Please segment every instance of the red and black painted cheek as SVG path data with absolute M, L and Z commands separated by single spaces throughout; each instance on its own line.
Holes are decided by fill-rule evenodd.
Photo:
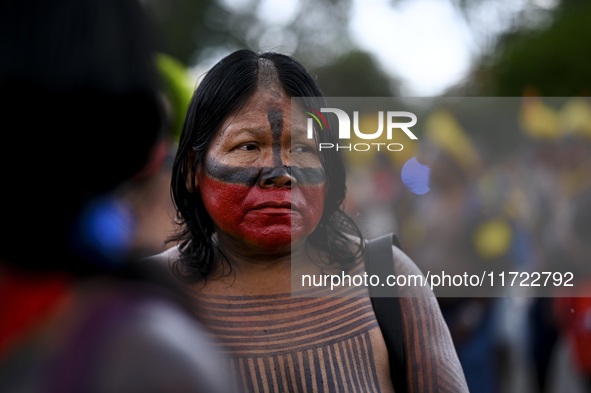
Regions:
M 239 167 L 222 164 L 210 157 L 206 161 L 204 173 L 199 177 L 199 187 L 205 207 L 213 220 L 221 230 L 235 238 L 264 249 L 273 249 L 287 246 L 293 242 L 309 235 L 319 223 L 324 206 L 325 181 L 323 168 L 308 168 L 281 166 L 277 167 Z M 293 208 L 273 209 L 259 209 L 268 203 L 285 204 Z

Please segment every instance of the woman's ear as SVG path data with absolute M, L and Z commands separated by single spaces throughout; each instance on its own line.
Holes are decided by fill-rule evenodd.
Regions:
M 192 151 L 190 151 L 187 156 L 185 165 L 187 169 L 187 174 L 185 179 L 185 183 L 187 191 L 192 194 L 197 192 L 199 186 L 198 181 L 200 169 L 199 166 L 194 172 L 194 165 L 195 153 Z

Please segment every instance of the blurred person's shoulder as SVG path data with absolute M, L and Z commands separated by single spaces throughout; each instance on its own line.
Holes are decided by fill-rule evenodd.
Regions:
M 86 391 L 90 385 L 95 392 L 232 392 L 231 381 L 225 372 L 226 362 L 219 354 L 207 331 L 200 325 L 171 287 L 139 277 L 126 278 L 105 276 L 75 280 L 71 287 L 67 301 L 40 326 L 35 334 L 28 337 L 3 359 L 0 374 L 0 391 L 34 391 L 47 389 L 57 391 Z
M 225 361 L 219 355 L 207 332 L 195 319 L 187 309 L 173 298 L 163 296 L 149 284 L 142 282 L 121 282 L 114 285 L 106 299 L 103 293 L 100 307 L 92 318 L 106 321 L 112 321 L 96 357 L 92 383 L 102 391 L 108 392 L 113 391 L 139 392 L 147 391 L 206 392 L 225 392 L 231 389 L 225 372 Z M 104 309 L 109 310 L 102 315 Z M 123 368 L 126 372 L 120 373 Z

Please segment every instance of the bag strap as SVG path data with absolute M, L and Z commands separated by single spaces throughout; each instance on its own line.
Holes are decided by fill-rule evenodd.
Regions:
M 404 393 L 408 392 L 407 377 L 407 371 L 403 339 L 401 307 L 396 286 L 381 285 L 368 287 L 369 292 L 375 315 L 383 335 L 388 351 L 391 379 L 396 393 Z M 370 241 L 366 245 L 366 254 L 365 261 L 367 273 L 371 275 L 376 275 L 380 277 L 380 283 L 385 283 L 388 275 L 395 275 L 392 248 L 392 244 L 400 248 L 400 244 L 395 234 L 389 234 Z

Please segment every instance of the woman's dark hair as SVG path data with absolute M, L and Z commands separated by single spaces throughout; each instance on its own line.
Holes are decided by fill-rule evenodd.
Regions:
M 249 50 L 239 50 L 229 55 L 216 64 L 206 75 L 193 96 L 189 106 L 173 167 L 172 180 L 172 194 L 177 210 L 177 220 L 180 230 L 168 240 L 179 242 L 180 257 L 173 267 L 178 277 L 191 282 L 207 279 L 217 266 L 217 261 L 226 260 L 213 238 L 214 226 L 198 192 L 189 192 L 186 185 L 189 178 L 191 182 L 191 188 L 195 190 L 194 175 L 204 159 L 210 143 L 225 120 L 229 115 L 237 112 L 254 93 L 257 87 L 262 62 L 271 62 L 276 70 L 281 87 L 289 97 L 302 97 L 303 106 L 318 108 L 325 106 L 321 90 L 305 68 L 289 56 L 271 52 L 259 54 Z M 326 178 L 326 194 L 323 214 L 318 226 L 308 238 L 308 243 L 322 251 L 328 264 L 350 268 L 356 261 L 363 250 L 362 241 L 356 250 L 351 248 L 351 240 L 347 234 L 363 237 L 354 222 L 345 214 L 342 207 L 346 191 L 346 177 L 345 168 L 341 155 L 333 149 L 325 149 L 319 154 Z M 336 143 L 336 136 L 328 131 L 316 134 L 318 142 Z

